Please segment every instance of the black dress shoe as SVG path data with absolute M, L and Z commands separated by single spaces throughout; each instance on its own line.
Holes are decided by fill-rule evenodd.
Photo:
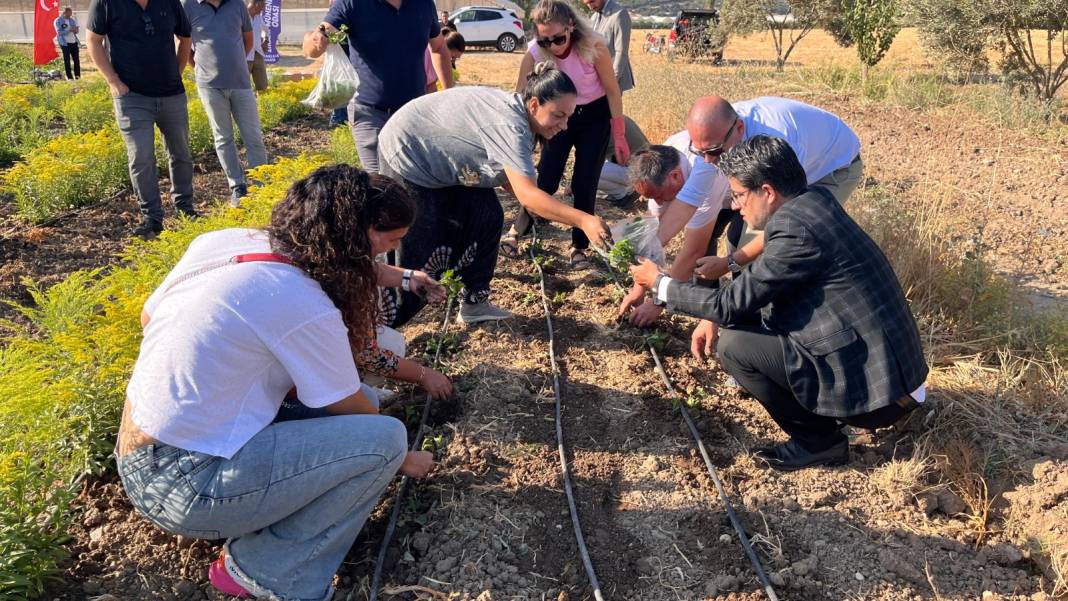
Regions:
M 131 231 L 133 235 L 144 240 L 151 240 L 157 237 L 158 235 L 163 229 L 162 222 L 151 219 L 145 219 Z
M 844 440 L 823 451 L 813 453 L 804 449 L 791 439 L 788 442 L 766 447 L 762 447 L 755 450 L 754 455 L 765 462 L 774 469 L 781 471 L 794 471 L 814 466 L 823 465 L 833 466 L 848 463 L 849 457 L 848 440 Z

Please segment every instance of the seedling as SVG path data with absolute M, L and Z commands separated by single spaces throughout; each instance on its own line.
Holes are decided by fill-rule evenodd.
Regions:
M 440 279 L 440 283 L 447 289 L 448 298 L 453 299 L 457 298 L 464 288 L 464 284 L 460 277 L 456 274 L 455 270 L 450 268 L 444 271 Z
M 544 270 L 550 269 L 554 265 L 555 261 L 553 257 L 546 255 L 537 255 L 534 260 L 535 265 L 536 265 Z
M 520 300 L 521 305 L 530 305 L 536 303 L 538 299 L 538 295 L 533 292 L 527 292 Z
M 551 301 L 552 307 L 558 307 L 563 306 L 566 302 L 568 295 L 566 292 L 561 291 L 556 293 L 553 297 Z
M 447 332 L 439 339 L 433 338 L 427 341 L 426 347 L 424 354 L 428 361 L 433 361 L 436 354 L 442 361 L 460 352 L 463 346 L 458 332 Z M 440 344 L 440 354 L 438 350 Z
M 435 453 L 444 447 L 444 434 L 440 434 L 435 436 L 428 436 L 423 439 L 421 447 L 421 450 Z
M 344 24 L 339 27 L 337 31 L 326 33 L 326 35 L 330 42 L 336 44 L 340 44 L 345 43 L 348 37 L 348 26 Z
M 628 240 L 622 240 L 614 244 L 609 254 L 609 260 L 611 267 L 620 273 L 625 275 L 629 273 L 629 267 L 636 263 L 636 251 L 632 243 Z
M 643 339 L 645 343 L 653 348 L 658 352 L 662 352 L 670 340 L 670 337 L 667 333 L 657 330 L 652 333 L 644 336 Z

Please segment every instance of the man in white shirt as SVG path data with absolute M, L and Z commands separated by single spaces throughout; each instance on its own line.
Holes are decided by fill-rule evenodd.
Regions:
M 74 19 L 72 8 L 68 6 L 64 8 L 62 15 L 54 20 L 54 27 L 57 34 L 57 40 L 63 55 L 65 72 L 67 80 L 80 78 L 79 43 L 77 35 L 79 31 L 78 22 Z
M 264 37 L 264 20 L 263 13 L 265 0 L 248 0 L 247 9 L 252 21 L 253 47 L 246 57 L 254 88 L 258 92 L 266 90 L 268 86 L 268 80 L 265 65 L 264 55 L 266 41 Z
M 726 196 L 716 195 L 720 203 L 703 205 L 692 197 L 680 197 L 681 203 L 671 203 L 670 195 L 661 190 L 660 205 L 668 205 L 661 216 L 661 240 L 665 245 L 686 223 L 687 239 L 671 271 L 672 278 L 687 280 L 693 274 L 712 282 L 729 273 L 738 273 L 763 252 L 763 234 L 759 233 L 743 246 L 737 248 L 744 230 L 743 224 L 737 212 L 730 209 L 729 184 L 714 166 L 722 154 L 742 141 L 761 134 L 784 139 L 794 151 L 805 170 L 809 185 L 824 187 L 843 205 L 861 181 L 863 171 L 859 137 L 838 117 L 821 109 L 795 100 L 773 97 L 763 97 L 732 104 L 719 96 L 706 96 L 697 100 L 689 112 L 686 131 L 674 135 L 676 148 L 682 144 L 682 134 L 686 134 L 685 156 L 691 161 L 700 160 L 714 171 L 706 177 L 718 183 L 701 184 L 706 189 L 726 190 Z M 642 300 L 636 286 L 623 301 L 620 313 L 626 313 L 634 306 L 630 322 L 640 326 L 652 325 L 663 310 L 649 301 L 637 306 Z M 728 230 L 729 252 L 716 257 L 715 240 L 724 229 Z M 715 324 L 703 321 L 694 334 L 700 333 L 715 340 Z

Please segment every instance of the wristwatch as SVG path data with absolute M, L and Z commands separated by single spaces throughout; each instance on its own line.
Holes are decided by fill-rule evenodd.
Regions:
M 413 273 L 413 269 L 405 269 L 402 274 L 401 287 L 403 291 L 410 291 L 411 280 Z
M 738 273 L 742 271 L 743 267 L 736 262 L 733 256 L 733 253 L 728 253 L 727 258 L 727 264 L 728 268 L 731 273 Z
M 661 307 L 665 307 L 667 303 L 659 299 L 659 291 L 662 280 L 666 276 L 662 273 L 657 276 L 654 282 L 651 292 L 652 301 L 655 306 Z

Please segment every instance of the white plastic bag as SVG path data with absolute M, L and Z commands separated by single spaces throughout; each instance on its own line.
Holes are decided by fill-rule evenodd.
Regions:
M 611 228 L 612 238 L 616 245 L 624 241 L 628 242 L 634 253 L 635 257 L 644 257 L 661 266 L 665 265 L 666 259 L 665 251 L 658 238 L 659 220 L 653 217 L 646 216 L 620 222 Z
M 665 264 L 666 260 L 665 251 L 658 238 L 659 220 L 653 217 L 647 216 L 620 222 L 611 228 L 613 240 L 618 243 L 624 240 L 628 241 L 633 248 L 635 256 L 646 258 L 661 266 Z
M 316 109 L 326 109 L 331 110 L 346 106 L 355 94 L 359 80 L 357 72 L 339 45 L 331 42 L 326 51 L 323 66 L 319 75 L 319 81 L 310 94 L 302 103 Z

